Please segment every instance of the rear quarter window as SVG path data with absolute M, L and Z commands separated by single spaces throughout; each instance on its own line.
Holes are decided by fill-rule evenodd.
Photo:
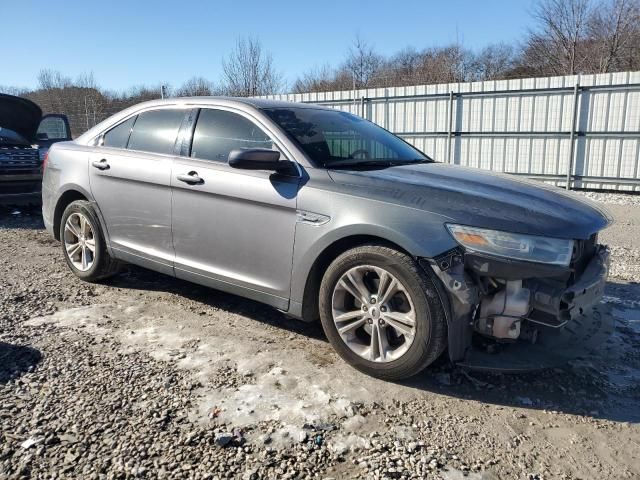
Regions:
M 174 150 L 174 145 L 182 122 L 185 115 L 185 111 L 176 109 L 164 109 L 144 112 L 139 114 L 131 132 L 127 148 L 133 150 L 164 154 L 172 154 Z

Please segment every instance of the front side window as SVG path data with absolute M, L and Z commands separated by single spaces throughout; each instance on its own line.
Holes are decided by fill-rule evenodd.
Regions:
M 337 110 L 314 108 L 288 107 L 284 108 L 265 108 L 265 113 L 283 129 L 307 154 L 315 164 L 329 168 L 359 165 L 387 165 L 431 161 L 427 156 L 406 142 L 375 124 L 350 113 Z
M 134 116 L 119 124 L 111 129 L 103 135 L 103 139 L 102 146 L 114 148 L 126 148 L 128 143 L 132 128 L 136 120 L 137 116 Z
M 144 112 L 139 115 L 133 126 L 127 148 L 133 150 L 164 154 L 172 154 L 174 150 L 174 145 L 182 122 L 185 114 L 184 110 L 176 109 L 163 109 Z
M 209 109 L 201 109 L 194 133 L 191 151 L 191 157 L 196 158 L 221 162 L 227 162 L 230 150 L 240 148 L 256 148 L 273 149 L 273 141 L 256 125 L 245 117 L 228 111 Z

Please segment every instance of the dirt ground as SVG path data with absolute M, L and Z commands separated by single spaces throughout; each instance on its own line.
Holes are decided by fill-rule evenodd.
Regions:
M 601 308 L 616 319 L 615 333 L 597 354 L 550 371 L 523 375 L 492 375 L 463 371 L 442 360 L 411 381 L 395 384 L 369 378 L 348 367 L 330 348 L 319 325 L 290 320 L 278 311 L 254 302 L 133 267 L 103 284 L 86 284 L 74 277 L 65 265 L 60 245 L 45 232 L 37 209 L 0 208 L 0 479 L 9 478 L 461 478 L 484 479 L 523 478 L 640 479 L 640 221 L 640 196 L 597 195 L 618 222 L 603 233 L 600 240 L 611 245 L 613 253 L 612 275 Z

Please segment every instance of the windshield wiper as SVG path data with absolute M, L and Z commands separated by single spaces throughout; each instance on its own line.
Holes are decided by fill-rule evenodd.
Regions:
M 431 163 L 431 161 L 427 159 L 396 160 L 355 160 L 348 159 L 344 160 L 337 160 L 325 162 L 324 167 L 327 168 L 370 167 L 375 167 L 386 168 L 395 166 L 412 165 L 414 164 Z

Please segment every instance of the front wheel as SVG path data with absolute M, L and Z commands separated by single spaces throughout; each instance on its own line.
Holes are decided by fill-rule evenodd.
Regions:
M 368 245 L 349 250 L 333 261 L 325 273 L 321 283 L 319 302 L 321 321 L 326 335 L 340 356 L 356 368 L 372 376 L 390 380 L 398 380 L 415 375 L 438 358 L 446 347 L 446 321 L 444 310 L 433 282 L 410 256 L 386 246 Z

